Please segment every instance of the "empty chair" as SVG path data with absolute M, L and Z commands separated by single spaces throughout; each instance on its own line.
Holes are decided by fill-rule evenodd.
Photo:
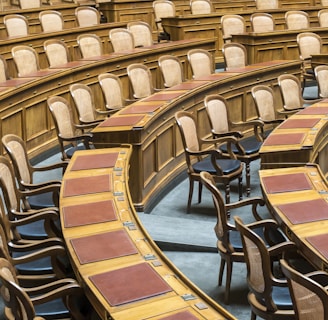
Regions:
M 44 42 L 44 49 L 48 62 L 50 68 L 53 68 L 68 63 L 70 60 L 70 58 L 67 46 L 62 40 L 56 39 L 49 39 Z
M 187 58 L 192 70 L 193 79 L 195 79 L 212 74 L 215 70 L 214 67 L 214 60 L 212 54 L 207 51 L 203 49 L 192 49 L 187 52 Z
M 291 30 L 306 29 L 310 28 L 310 23 L 308 14 L 304 11 L 290 10 L 292 11 L 287 11 L 285 14 L 285 21 L 287 29 Z
M 319 26 L 322 27 L 328 27 L 328 9 L 322 9 L 318 11 L 318 16 Z M 328 4 L 327 5 L 328 7 Z
M 42 5 L 42 0 L 19 0 L 19 5 L 21 9 L 40 8 Z
M 328 6 L 328 0 L 322 0 L 320 1 L 322 6 Z
M 253 129 L 253 135 L 247 138 L 243 138 L 243 134 L 239 131 L 233 130 L 234 124 L 230 119 L 228 105 L 226 100 L 221 95 L 213 94 L 205 97 L 204 101 L 212 133 L 214 138 L 219 138 L 229 136 L 235 137 L 237 141 L 232 146 L 232 150 L 238 159 L 244 163 L 245 163 L 246 179 L 246 192 L 249 197 L 251 188 L 250 177 L 250 163 L 260 158 L 259 150 L 262 144 L 262 138 L 261 133 L 263 129 L 263 122 L 259 120 L 247 121 L 242 124 L 245 129 L 248 127 Z M 223 153 L 228 155 L 228 149 L 227 145 L 222 145 L 220 149 Z
M 62 155 L 62 160 L 67 160 L 71 158 L 75 150 L 79 150 L 90 149 L 92 142 L 92 133 L 84 133 L 83 130 L 88 127 L 81 125 L 74 124 L 72 112 L 71 108 L 66 99 L 58 96 L 52 96 L 47 99 L 47 103 L 52 115 L 54 122 L 61 151 Z
M 60 31 L 64 29 L 64 23 L 62 15 L 59 11 L 51 10 L 44 10 L 39 12 L 39 21 L 40 21 L 43 32 L 55 32 Z
M 101 39 L 95 34 L 82 34 L 77 37 L 77 41 L 82 57 L 83 58 L 98 57 L 102 55 L 103 53 L 103 49 Z
M 315 75 L 318 85 L 319 97 L 322 98 L 328 98 L 328 66 L 326 65 L 320 65 L 316 67 L 315 66 L 314 73 L 315 71 Z
M 225 43 L 222 48 L 222 53 L 224 58 L 225 66 L 225 70 L 232 70 L 238 68 L 244 68 L 247 64 L 247 52 L 245 47 L 241 44 L 233 42 L 229 42 L 231 43 Z
M 128 29 L 122 28 L 114 28 L 109 31 L 109 38 L 111 42 L 113 49 L 114 52 L 119 52 L 133 50 L 135 47 L 134 38 L 132 32 L 131 33 Z
M 162 25 L 161 20 L 163 17 L 173 17 L 176 15 L 176 11 L 175 6 L 173 2 L 169 0 L 156 0 L 154 1 L 153 2 L 153 7 L 155 19 L 158 35 L 158 43 L 162 40 L 170 40 L 170 36 L 164 29 Z
M 85 27 L 92 26 L 100 24 L 100 15 L 99 11 L 95 8 L 87 6 L 77 6 L 75 10 L 75 14 L 77 23 L 79 27 Z
M 223 41 L 226 42 L 230 42 L 231 40 L 231 35 L 234 34 L 238 34 L 245 33 L 246 31 L 246 26 L 244 18 L 242 16 L 234 14 L 226 14 L 221 17 L 221 25 Z
M 209 14 L 214 12 L 214 9 L 211 0 L 191 0 L 190 3 L 191 13 L 194 14 Z
M 10 79 L 8 71 L 8 68 L 6 60 L 1 54 L 0 57 L 0 83 Z
M 110 114 L 110 110 L 103 110 L 96 108 L 94 95 L 90 87 L 84 84 L 80 83 L 76 83 L 71 85 L 69 89 L 72 97 L 74 101 L 77 111 L 80 123 L 83 124 L 88 124 L 92 126 L 96 126 L 104 120 Z
M 168 88 L 179 84 L 183 82 L 184 80 L 182 65 L 178 57 L 170 55 L 162 55 L 158 60 L 159 67 L 164 80 L 164 86 Z
M 273 18 L 271 14 L 259 12 L 252 14 L 250 19 L 252 30 L 252 31 L 256 33 L 269 32 L 273 32 L 275 28 L 275 23 Z
M 134 41 L 134 46 L 137 47 L 144 47 L 151 46 L 153 45 L 152 32 L 151 28 L 148 23 L 141 21 L 132 21 L 127 24 L 127 29 L 132 33 Z
M 29 33 L 29 27 L 27 19 L 23 15 L 17 14 L 8 14 L 10 15 L 5 15 L 3 19 L 5 27 L 8 37 L 10 37 L 27 36 Z
M 11 51 L 12 55 L 16 67 L 18 75 L 18 77 L 22 77 L 31 74 L 40 70 L 39 62 L 39 58 L 37 52 L 32 47 L 25 45 L 20 45 L 13 47 Z
M 279 8 L 279 4 L 278 0 L 255 0 L 256 5 L 256 9 L 258 10 L 262 10 L 277 9 Z
M 199 132 L 195 116 L 189 112 L 183 111 L 175 113 L 175 118 L 180 132 L 186 159 L 187 169 L 189 180 L 189 192 L 187 208 L 188 213 L 190 210 L 194 186 L 194 182 L 199 182 L 198 202 L 201 203 L 202 185 L 200 182 L 200 173 L 203 171 L 209 172 L 213 177 L 216 183 L 224 183 L 225 195 L 226 204 L 230 202 L 230 185 L 231 181 L 238 180 L 239 199 L 242 199 L 242 177 L 243 165 L 231 151 L 230 158 L 223 158 L 221 152 L 217 149 L 221 144 L 230 142 L 233 143 L 236 139 L 230 137 L 226 137 L 217 139 L 204 140 L 200 138 Z

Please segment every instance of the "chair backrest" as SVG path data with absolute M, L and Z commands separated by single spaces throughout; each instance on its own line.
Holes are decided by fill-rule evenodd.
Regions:
M 99 11 L 95 8 L 88 6 L 78 6 L 75 10 L 76 21 L 77 21 L 79 27 L 86 27 L 100 24 L 100 15 Z
M 9 79 L 9 76 L 7 63 L 5 58 L 1 55 L 0 56 L 0 83 L 3 82 L 4 82 Z
M 68 63 L 70 60 L 70 58 L 68 50 L 66 43 L 61 40 L 57 39 L 50 39 L 45 41 L 43 46 L 44 46 L 45 53 L 48 61 L 49 67 L 54 67 Z
M 128 76 L 133 92 L 133 97 L 137 99 L 144 98 L 152 94 L 153 94 L 154 90 L 153 82 L 151 73 L 147 66 L 143 64 L 139 63 L 135 63 L 128 66 L 127 69 Z
M 42 0 L 19 0 L 19 4 L 21 9 L 38 8 L 40 8 L 42 5 Z
M 8 37 L 27 36 L 29 33 L 29 28 L 28 21 L 25 17 L 25 16 L 18 14 L 8 14 L 10 15 L 5 15 L 3 19 L 6 30 Z
M 224 58 L 225 66 L 225 70 L 229 70 L 237 68 L 242 68 L 246 66 L 247 64 L 247 52 L 245 47 L 241 44 L 233 42 L 229 42 L 231 43 L 225 43 L 222 48 L 222 53 Z
M 310 28 L 310 23 L 308 14 L 304 11 L 292 10 L 291 11 L 287 11 L 285 14 L 285 21 L 287 29 L 291 30 L 306 29 Z
M 193 76 L 194 79 L 214 73 L 214 60 L 212 54 L 207 51 L 203 49 L 192 49 L 187 52 L 187 55 L 188 61 L 191 67 Z
M 231 37 L 232 34 L 238 34 L 245 33 L 246 31 L 246 26 L 244 18 L 242 16 L 234 14 L 226 14 L 221 17 L 221 24 L 223 40 L 225 41 L 229 41 Z
M 157 0 L 153 1 L 153 7 L 156 25 L 159 32 L 163 31 L 163 28 L 161 22 L 161 18 L 166 17 L 171 17 L 175 16 L 176 12 L 174 3 L 172 1 L 168 0 Z
M 274 95 L 272 88 L 268 86 L 264 85 L 257 85 L 253 87 L 252 88 L 251 92 L 256 108 L 257 114 L 260 119 L 265 122 L 270 122 L 275 120 L 276 118 L 275 106 Z
M 318 16 L 319 26 L 322 27 L 328 27 L 328 9 L 322 9 L 318 11 Z M 325 6 L 328 6 L 328 2 L 327 0 L 327 5 Z
M 275 28 L 275 23 L 272 15 L 267 13 L 258 12 L 252 14 L 250 20 L 252 28 L 252 31 L 256 33 L 267 32 L 273 32 Z
M 300 80 L 295 76 L 291 74 L 283 74 L 278 77 L 278 83 L 282 98 L 285 111 L 286 110 L 290 110 L 299 109 L 303 107 L 304 101 L 302 97 L 302 90 Z
M 114 52 L 119 52 L 133 50 L 135 47 L 134 38 L 132 32 L 131 33 L 128 29 L 122 28 L 114 28 L 109 31 L 109 38 L 111 42 L 113 49 Z
M 82 56 L 83 58 L 87 58 L 101 56 L 103 53 L 103 49 L 101 39 L 95 34 L 82 34 L 77 37 L 77 39 L 78 45 Z
M 295 312 L 295 319 L 299 320 L 316 319 L 321 319 L 323 320 L 328 318 L 328 295 L 326 287 L 328 278 L 328 274 L 324 272 L 317 272 L 318 279 L 323 278 L 325 284 L 321 284 L 314 279 L 309 275 L 303 274 L 291 267 L 285 259 L 280 260 L 282 273 L 286 276 L 290 290 L 291 295 Z
M 162 74 L 164 81 L 164 86 L 168 88 L 181 83 L 184 81 L 182 64 L 181 63 L 178 57 L 170 55 L 164 55 L 159 58 L 158 62 L 160 70 Z
M 297 35 L 297 42 L 299 51 L 300 59 L 302 60 L 311 59 L 311 55 L 316 54 L 320 54 L 322 49 L 322 41 L 320 36 L 315 33 L 311 32 L 302 32 Z
M 319 92 L 319 96 L 322 98 L 328 98 L 328 65 L 320 65 L 316 67 L 315 67 L 314 71 L 315 73 L 315 77 L 317 81 L 318 85 Z
M 328 6 L 328 0 L 322 0 L 320 1 L 322 6 Z
M 209 14 L 214 12 L 214 9 L 211 0 L 191 0 L 190 3 L 191 13 L 194 14 Z
M 60 31 L 64 29 L 64 23 L 62 15 L 59 11 L 51 10 L 44 10 L 39 13 L 39 20 L 41 24 L 42 30 L 45 32 L 55 32 Z
M 12 48 L 11 53 L 12 51 L 12 55 L 18 74 L 18 76 L 24 76 L 40 70 L 39 62 L 39 58 L 37 52 L 33 48 L 26 45 L 20 45 Z
M 96 120 L 96 114 L 95 109 L 94 96 L 92 91 L 89 86 L 86 85 L 81 83 L 75 83 L 70 86 L 69 89 L 75 104 L 79 118 L 80 122 L 90 122 Z
M 99 75 L 98 74 L 98 79 L 103 95 L 105 101 L 105 105 L 107 109 L 120 109 L 124 107 L 125 105 L 125 101 L 124 97 L 122 84 L 120 78 L 117 76 L 113 74 L 109 73 L 104 73 Z
M 259 10 L 277 9 L 279 8 L 279 1 L 277 0 L 255 0 L 256 5 L 256 9 Z
M 151 28 L 148 23 L 141 21 L 132 21 L 134 22 L 129 22 L 127 25 L 127 29 L 132 33 L 134 41 L 134 46 L 137 47 L 143 47 L 152 46 L 153 44 L 152 32 Z

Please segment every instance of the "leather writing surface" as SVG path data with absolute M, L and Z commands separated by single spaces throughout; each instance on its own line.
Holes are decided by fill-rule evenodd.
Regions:
M 150 104 L 145 103 L 147 102 L 139 101 L 141 102 L 137 102 L 123 109 L 120 113 L 121 114 L 132 114 L 151 113 L 155 111 L 165 104 L 165 102 L 161 101 L 154 101 Z
M 84 177 L 80 178 L 68 179 L 65 181 L 64 188 L 63 196 L 66 197 L 79 195 L 111 191 L 111 177 L 110 173 L 105 175 L 95 176 Z
M 316 119 L 308 118 L 306 119 L 288 119 L 284 121 L 280 126 L 279 124 L 279 129 L 283 129 L 300 128 L 311 128 L 315 126 L 320 120 L 321 119 Z
M 71 239 L 70 241 L 75 252 L 81 264 L 105 260 L 134 254 L 138 253 L 138 252 L 125 230 L 117 230 L 110 232 L 99 234 L 87 236 L 80 238 Z
M 145 299 L 172 291 L 172 289 L 155 271 L 148 263 L 141 263 L 107 272 L 90 276 L 90 279 L 110 305 L 115 306 L 140 300 Z
M 154 101 L 158 100 L 163 101 L 169 101 L 180 96 L 181 95 L 185 93 L 185 91 L 180 92 L 174 91 L 166 91 L 168 92 L 163 91 L 159 93 L 156 93 L 144 99 L 144 101 Z
M 309 222 L 317 221 L 325 219 L 328 219 L 328 204 L 324 199 L 320 198 L 319 199 L 304 201 L 279 205 L 277 207 L 290 221 L 293 224 L 297 224 Z
M 9 79 L 5 81 L 0 83 L 0 87 L 16 87 L 29 82 L 36 79 L 26 78 L 15 78 L 13 79 Z
M 199 77 L 198 77 L 194 80 L 201 81 L 205 80 L 208 81 L 212 81 L 227 78 L 232 76 L 232 74 L 230 73 L 214 73 L 212 74 L 207 75 Z
M 306 237 L 306 240 L 317 250 L 327 259 L 328 259 L 328 233 L 324 234 L 322 234 L 314 236 L 308 237 Z
M 59 71 L 59 69 L 46 69 L 42 70 L 39 70 L 35 72 L 31 73 L 27 75 L 21 76 L 22 78 L 27 77 L 42 77 L 53 74 Z
M 301 144 L 304 139 L 304 134 L 302 133 L 287 133 L 285 134 L 272 134 L 267 137 L 263 143 L 263 146 L 278 145 L 288 145 Z
M 71 168 L 72 171 L 77 170 L 95 169 L 100 168 L 107 168 L 114 167 L 118 156 L 118 152 L 114 153 L 98 154 L 82 155 L 77 156 Z
M 262 183 L 267 193 L 275 193 L 288 192 L 304 190 L 311 190 L 312 186 L 306 174 L 302 173 L 297 173 L 293 174 L 287 174 L 279 175 L 264 177 L 262 179 Z
M 180 84 L 174 86 L 169 89 L 171 90 L 189 90 L 194 89 L 201 86 L 209 82 L 207 81 L 193 81 L 191 82 L 184 82 Z
M 303 110 L 299 111 L 298 114 L 305 115 L 317 115 L 321 114 L 324 115 L 328 113 L 328 107 L 323 107 L 317 106 L 319 107 L 308 107 Z
M 105 127 L 124 126 L 132 126 L 136 124 L 141 120 L 142 120 L 144 116 L 142 115 L 138 115 L 134 116 L 129 116 L 115 117 L 111 117 L 105 120 L 100 124 L 99 123 L 99 127 Z
M 160 318 L 160 320 L 195 320 L 199 319 L 198 317 L 194 316 L 191 312 L 187 311 L 183 311 L 163 318 Z
M 104 201 L 95 202 L 79 204 L 78 205 L 66 206 L 62 208 L 62 212 L 64 221 L 64 225 L 66 228 L 105 222 L 117 220 L 116 212 L 113 200 L 109 199 Z

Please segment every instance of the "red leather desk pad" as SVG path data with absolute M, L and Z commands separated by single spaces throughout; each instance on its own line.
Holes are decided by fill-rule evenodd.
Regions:
M 171 90 L 189 90 L 194 89 L 201 86 L 209 82 L 207 81 L 194 81 L 192 82 L 184 82 L 180 84 L 174 86 L 169 89 Z
M 114 167 L 117 160 L 118 154 L 119 153 L 108 153 L 104 154 L 100 154 L 82 155 L 77 156 L 71 168 L 72 171 L 79 170 L 93 169 L 102 168 L 107 168 Z
M 325 234 L 317 235 L 316 236 L 306 237 L 306 240 L 317 250 L 327 259 L 328 259 L 328 233 Z
M 42 77 L 53 74 L 59 71 L 59 69 L 45 69 L 43 70 L 39 70 L 35 72 L 22 76 L 21 76 L 22 78 L 37 77 Z
M 131 240 L 125 230 L 117 230 L 110 232 L 88 236 L 80 238 L 71 239 L 70 241 L 79 260 L 81 264 L 105 260 L 139 253 Z
M 305 119 L 288 119 L 282 123 L 279 127 L 279 129 L 283 129 L 302 128 L 311 128 L 315 126 L 320 120 L 321 119 L 316 119 L 309 118 Z
M 140 300 L 145 299 L 172 291 L 172 288 L 155 272 L 151 266 L 145 263 L 138 264 L 91 276 L 90 279 L 110 305 L 115 306 Z
M 311 200 L 285 204 L 279 205 L 277 207 L 290 221 L 293 224 L 298 224 L 317 221 L 328 219 L 328 205 L 325 200 L 320 198 L 320 199 Z
M 195 320 L 199 319 L 199 318 L 195 316 L 191 313 L 188 311 L 184 311 L 162 318 L 159 319 L 161 320 Z
M 327 106 L 323 107 L 317 106 L 319 107 L 308 107 L 303 110 L 299 111 L 298 114 L 303 115 L 315 115 L 324 114 L 322 115 L 328 114 L 328 108 Z
M 135 115 L 137 116 L 133 116 L 115 117 L 111 117 L 107 119 L 100 124 L 99 123 L 99 127 L 106 127 L 125 126 L 132 126 L 136 124 L 141 120 L 143 119 L 144 115 Z
M 111 191 L 111 177 L 110 173 L 105 175 L 95 176 L 83 177 L 81 178 L 67 179 L 65 183 L 64 188 L 63 196 L 65 197 L 81 195 L 95 193 L 103 192 L 107 192 Z
M 181 92 L 182 91 L 163 91 L 159 93 L 156 93 L 143 100 L 144 101 L 158 101 L 156 100 L 163 101 L 169 101 L 180 96 L 181 95 L 185 93 L 185 91 Z
M 36 79 L 31 78 L 27 78 L 23 77 L 25 78 L 19 78 L 9 79 L 5 81 L 0 83 L 0 87 L 16 87 L 29 82 Z
M 287 174 L 271 176 L 262 178 L 262 182 L 265 189 L 267 193 L 276 193 L 289 192 L 305 190 L 312 190 L 312 186 L 306 174 L 302 173 L 296 173 L 292 174 Z
M 286 145 L 300 144 L 301 144 L 304 138 L 304 134 L 302 133 L 290 133 L 288 134 L 272 134 L 263 142 L 263 146 Z
M 117 220 L 117 218 L 114 205 L 113 200 L 109 200 L 101 201 L 63 207 L 62 211 L 64 223 L 64 225 L 66 228 L 86 225 L 105 222 Z
M 151 113 L 155 111 L 165 104 L 165 102 L 163 101 L 154 101 L 150 104 L 142 101 L 138 102 L 137 102 L 125 108 L 119 113 L 122 114 L 134 114 Z

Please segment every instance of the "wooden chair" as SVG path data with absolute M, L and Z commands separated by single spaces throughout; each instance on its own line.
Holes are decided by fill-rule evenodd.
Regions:
M 258 228 L 278 224 L 273 220 L 264 220 L 245 225 L 239 216 L 234 217 L 236 227 L 241 236 L 247 269 L 247 281 L 249 289 L 248 300 L 252 310 L 251 319 L 256 319 L 256 316 L 266 319 L 295 319 L 295 314 L 286 279 L 280 279 L 275 276 L 272 268 L 274 260 L 280 259 L 281 255 L 292 250 L 296 251 L 296 247 L 293 242 L 287 241 L 268 248 L 267 246 L 258 234 L 251 229 Z
M 54 184 L 58 185 L 62 184 L 60 180 L 49 180 L 42 182 L 36 183 L 34 179 L 36 174 L 42 172 L 51 172 L 51 170 L 60 169 L 63 173 L 67 166 L 68 162 L 62 162 L 41 166 L 33 166 L 28 157 L 26 145 L 24 141 L 19 136 L 12 134 L 8 134 L 2 137 L 2 143 L 4 148 L 9 156 L 14 168 L 15 175 L 20 189 L 23 190 L 31 190 Z M 29 206 L 33 209 L 38 209 L 52 207 L 55 205 L 53 198 L 53 193 L 43 193 L 39 195 L 29 197 L 28 200 Z
M 50 39 L 45 41 L 43 45 L 47 60 L 50 68 L 54 68 L 65 64 L 69 62 L 70 61 L 70 57 L 68 49 L 66 44 L 64 41 L 57 39 Z
M 256 33 L 269 32 L 273 32 L 275 28 L 275 22 L 272 15 L 267 13 L 261 12 L 256 12 L 251 15 L 250 19 L 252 30 L 252 31 Z
M 278 9 L 279 7 L 279 1 L 277 0 L 255 0 L 256 8 L 258 10 L 265 10 Z
M 80 83 L 75 83 L 70 86 L 69 89 L 77 110 L 78 115 L 80 124 L 84 125 L 85 124 L 89 125 L 94 127 L 101 123 L 104 119 L 110 115 L 111 111 L 107 110 L 101 110 L 95 106 L 95 100 L 93 92 L 90 87 L 84 84 Z
M 328 6 L 328 0 L 322 0 L 320 1 L 322 6 Z
M 319 26 L 322 27 L 328 27 L 328 9 L 322 9 L 318 11 L 318 18 Z M 327 5 L 328 7 L 328 4 Z
M 221 95 L 213 94 L 205 97 L 204 102 L 212 133 L 213 138 L 221 138 L 229 136 L 236 138 L 236 143 L 231 146 L 233 152 L 239 160 L 245 164 L 246 180 L 246 192 L 247 196 L 250 196 L 251 186 L 250 163 L 260 158 L 259 151 L 263 140 L 261 134 L 264 124 L 262 121 L 258 120 L 249 121 L 237 124 L 233 123 L 229 114 L 229 108 L 226 100 Z M 233 128 L 238 125 L 241 125 L 246 128 L 253 128 L 253 135 L 245 139 L 240 131 L 234 131 Z M 223 144 L 220 149 L 227 157 L 229 153 L 227 144 Z
M 233 42 L 229 42 L 231 43 L 225 43 L 222 48 L 222 53 L 224 58 L 225 66 L 225 70 L 232 70 L 238 68 L 243 68 L 248 64 L 247 59 L 248 61 L 246 47 L 241 44 Z
M 18 14 L 8 14 L 10 15 L 5 15 L 3 19 L 4 24 L 8 37 L 20 37 L 27 36 L 29 33 L 29 26 L 28 21 L 25 17 L 25 16 Z
M 159 67 L 164 80 L 164 86 L 167 88 L 177 85 L 183 82 L 184 81 L 183 68 L 181 63 L 178 57 L 170 55 L 162 55 L 158 60 Z
M 320 65 L 316 67 L 315 67 L 314 71 L 315 75 L 318 85 L 319 97 L 322 98 L 328 98 L 328 65 Z
M 222 35 L 224 43 L 232 41 L 231 40 L 231 35 L 234 34 L 238 34 L 245 33 L 246 31 L 246 24 L 244 19 L 242 16 L 234 14 L 226 14 L 221 17 L 221 23 Z
M 327 290 L 328 282 L 328 276 L 327 272 L 321 271 L 315 271 L 307 274 L 303 274 L 295 269 L 284 259 L 280 260 L 282 273 L 286 276 L 290 291 L 295 311 L 295 319 L 299 320 L 314 319 L 321 319 L 323 320 L 328 318 L 328 294 Z
M 127 28 L 132 34 L 134 42 L 134 47 L 146 47 L 151 46 L 155 43 L 153 43 L 152 32 L 151 28 L 148 23 L 141 21 L 131 21 L 133 22 L 128 22 L 127 27 Z
M 187 52 L 187 56 L 189 64 L 192 70 L 193 78 L 194 79 L 200 78 L 200 77 L 209 75 L 215 72 L 214 65 L 214 60 L 212 54 L 207 51 L 203 49 L 192 49 Z
M 234 180 L 238 180 L 239 199 L 242 199 L 242 176 L 243 166 L 241 162 L 237 160 L 235 154 L 230 150 L 229 158 L 221 156 L 223 155 L 219 150 L 220 145 L 224 143 L 233 143 L 237 140 L 231 137 L 227 137 L 215 139 L 202 139 L 199 134 L 195 117 L 193 114 L 185 111 L 180 111 L 175 114 L 175 118 L 180 132 L 186 158 L 187 169 L 189 180 L 189 192 L 187 208 L 188 213 L 190 210 L 195 180 L 199 182 L 198 202 L 201 203 L 202 185 L 200 182 L 200 174 L 203 170 L 209 172 L 213 177 L 216 183 L 223 183 L 225 188 L 225 197 L 226 203 L 230 203 L 230 183 Z M 207 149 L 202 147 L 207 144 Z M 209 145 L 213 147 L 209 150 Z
M 66 160 L 70 159 L 75 151 L 78 150 L 90 149 L 92 145 L 92 133 L 84 133 L 83 129 L 90 129 L 90 126 L 82 125 L 78 125 L 74 123 L 73 118 L 72 111 L 70 106 L 68 102 L 65 98 L 57 96 L 52 96 L 47 99 L 47 103 L 52 115 L 54 122 L 56 130 L 62 156 L 62 160 Z
M 44 10 L 39 12 L 39 19 L 43 32 L 55 32 L 60 31 L 64 29 L 64 21 L 62 15 L 59 11 L 51 10 Z
M 214 12 L 213 4 L 212 4 L 211 0 L 191 0 L 190 3 L 191 14 L 210 14 Z
M 100 14 L 98 10 L 96 8 L 88 6 L 77 6 L 75 10 L 75 14 L 77 23 L 79 27 L 85 27 L 92 26 L 100 24 Z
M 19 5 L 21 9 L 40 8 L 42 5 L 42 0 L 19 0 Z
M 19 46 L 14 46 L 11 51 L 12 55 L 17 71 L 18 77 L 22 77 L 31 74 L 40 70 L 39 59 L 38 54 L 35 50 L 35 49 L 29 46 L 25 45 L 17 45 Z
M 98 57 L 102 55 L 103 55 L 103 49 L 101 39 L 95 34 L 82 34 L 77 37 L 77 41 L 82 57 L 83 58 Z
M 5 56 L 0 55 L 0 83 L 9 80 L 10 78 L 8 70 L 8 66 L 5 58 L 3 57 Z
M 225 267 L 226 265 L 226 279 L 224 301 L 225 304 L 229 304 L 230 289 L 233 265 L 234 262 L 238 263 L 239 262 L 245 263 L 245 259 L 240 234 L 234 225 L 228 221 L 228 216 L 232 213 L 234 209 L 243 208 L 252 212 L 252 217 L 254 221 L 263 220 L 257 211 L 257 207 L 265 205 L 265 201 L 261 198 L 257 197 L 251 198 L 237 202 L 226 204 L 220 191 L 217 187 L 212 175 L 207 172 L 200 172 L 201 183 L 211 192 L 217 217 L 217 221 L 214 229 L 218 240 L 217 243 L 217 248 L 221 258 L 218 281 L 218 285 L 221 286 Z M 278 225 L 273 224 L 270 228 L 270 238 L 266 239 L 266 236 L 268 231 L 261 228 L 256 229 L 256 231 L 267 245 L 273 245 L 287 240 L 278 228 Z
M 123 28 L 114 28 L 109 31 L 109 36 L 113 49 L 114 52 L 118 52 L 127 51 L 133 50 L 135 47 L 134 38 L 132 32 L 127 29 Z
M 310 23 L 308 14 L 304 11 L 292 10 L 285 12 L 285 18 L 286 28 L 289 30 L 308 29 L 310 28 Z
M 161 20 L 163 17 L 173 17 L 176 15 L 176 11 L 175 7 L 174 2 L 173 2 L 169 0 L 157 0 L 153 1 L 153 7 L 158 36 L 157 37 L 159 43 L 162 40 L 170 40 L 170 36 L 164 29 L 162 25 Z

